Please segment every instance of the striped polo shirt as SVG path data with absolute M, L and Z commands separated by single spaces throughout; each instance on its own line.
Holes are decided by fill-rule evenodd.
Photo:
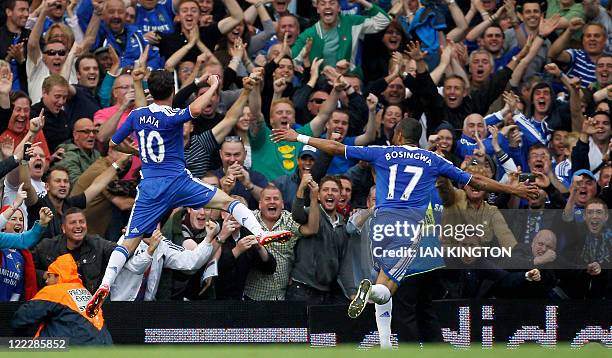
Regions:
M 596 82 L 595 72 L 596 66 L 591 60 L 589 56 L 582 50 L 578 49 L 569 49 L 565 51 L 569 53 L 571 59 L 568 72 L 567 71 L 568 76 L 580 77 L 581 81 L 581 86 L 585 88 L 589 86 L 590 83 Z

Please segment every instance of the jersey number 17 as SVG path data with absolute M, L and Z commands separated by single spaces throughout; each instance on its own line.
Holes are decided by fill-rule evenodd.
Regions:
M 423 172 L 423 168 L 414 166 L 409 166 L 409 165 L 404 168 L 403 172 L 406 173 L 413 174 L 407 186 L 401 195 L 400 200 L 407 201 L 418 183 L 421 177 Z M 391 200 L 395 198 L 395 187 L 397 175 L 398 168 L 398 164 L 394 164 L 389 167 L 390 172 L 389 174 L 388 193 L 386 199 Z

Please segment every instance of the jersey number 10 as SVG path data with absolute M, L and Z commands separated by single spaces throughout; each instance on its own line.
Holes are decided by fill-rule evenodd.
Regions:
M 160 134 L 156 131 L 150 131 L 145 139 L 145 130 L 140 130 L 138 133 L 139 137 L 141 158 L 142 162 L 147 163 L 149 159 L 155 163 L 159 163 L 163 161 L 165 154 L 165 148 L 163 139 Z M 154 149 L 154 142 L 155 140 L 158 151 L 158 154 L 155 154 Z
M 400 200 L 407 201 L 412 193 L 421 177 L 423 172 L 423 168 L 414 166 L 406 166 L 403 172 L 413 174 L 407 186 L 401 195 Z M 395 195 L 395 188 L 396 180 L 397 176 L 398 164 L 394 164 L 389 167 L 390 172 L 389 176 L 388 191 L 387 199 L 390 200 L 394 199 Z

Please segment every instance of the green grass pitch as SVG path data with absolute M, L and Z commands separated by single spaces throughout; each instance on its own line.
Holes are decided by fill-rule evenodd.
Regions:
M 365 351 L 356 350 L 357 344 L 328 348 L 311 348 L 306 345 L 298 344 L 272 345 L 247 345 L 243 344 L 225 345 L 152 345 L 130 346 L 115 346 L 107 348 L 72 348 L 64 352 L 4 352 L 0 354 L 4 357 L 36 357 L 95 358 L 99 357 L 110 358 L 130 358 L 141 357 L 152 358 L 156 357 L 177 358 L 189 357 L 232 358 L 335 358 L 339 357 L 362 358 L 391 358 L 395 357 L 418 358 L 472 358 L 487 357 L 504 358 L 509 357 L 566 358 L 584 357 L 595 358 L 612 357 L 612 349 L 607 349 L 602 344 L 592 343 L 587 345 L 581 349 L 571 349 L 568 342 L 558 343 L 556 349 L 549 349 L 534 345 L 525 345 L 515 350 L 508 350 L 501 341 L 494 349 L 482 350 L 478 344 L 474 345 L 471 349 L 454 349 L 447 345 L 432 345 L 421 348 L 404 344 L 404 347 L 390 351 L 385 351 L 375 348 Z

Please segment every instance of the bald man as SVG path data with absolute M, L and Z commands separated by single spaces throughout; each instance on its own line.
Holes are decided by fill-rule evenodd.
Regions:
M 81 118 L 76 121 L 73 128 L 73 143 L 63 143 L 57 148 L 64 148 L 63 158 L 55 165 L 66 168 L 69 174 L 69 179 L 72 187 L 83 172 L 94 162 L 100 157 L 100 153 L 94 148 L 96 136 L 99 130 L 95 128 L 92 120 L 88 118 Z

